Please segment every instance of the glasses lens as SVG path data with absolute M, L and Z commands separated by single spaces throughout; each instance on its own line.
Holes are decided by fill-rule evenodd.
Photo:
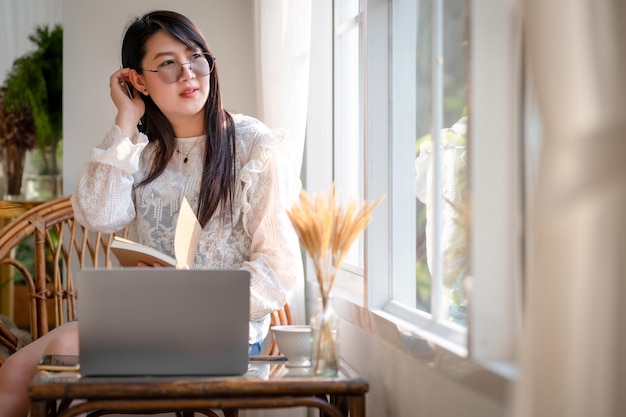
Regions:
M 213 59 L 207 54 L 202 55 L 197 55 L 192 58 L 190 62 L 177 65 L 174 64 L 162 66 L 158 68 L 158 76 L 164 83 L 171 84 L 177 82 L 183 74 L 183 66 L 187 66 L 199 77 L 203 77 L 209 75 L 213 68 Z
M 180 77 L 182 73 L 180 65 L 175 65 L 171 65 L 163 66 L 157 68 L 158 72 L 157 74 L 160 79 L 165 83 L 170 84 L 175 83 Z
M 198 76 L 202 77 L 206 76 L 210 73 L 212 69 L 212 65 L 209 63 L 208 59 L 210 59 L 208 55 L 196 55 L 191 61 L 191 68 L 194 73 Z M 212 64 L 212 59 L 211 62 Z

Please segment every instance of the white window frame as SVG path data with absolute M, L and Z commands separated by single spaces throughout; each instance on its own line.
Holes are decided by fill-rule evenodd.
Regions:
M 393 5 L 405 7 L 398 14 L 393 7 L 370 1 L 367 16 L 367 53 L 377 59 L 366 60 L 367 75 L 366 82 L 367 112 L 367 150 L 372 149 L 376 159 L 367 161 L 367 168 L 382 165 L 373 172 L 388 172 L 387 176 L 380 175 L 368 176 L 368 194 L 374 196 L 391 190 L 384 213 L 377 209 L 374 221 L 368 229 L 368 240 L 376 241 L 376 245 L 368 245 L 367 260 L 367 277 L 386 276 L 389 280 L 367 279 L 368 307 L 388 319 L 400 321 L 405 329 L 409 329 L 417 336 L 433 340 L 464 357 L 467 353 L 467 331 L 465 327 L 441 320 L 430 314 L 415 309 L 415 236 L 415 196 L 413 183 L 415 155 L 405 151 L 415 147 L 415 131 L 406 127 L 406 120 L 412 120 L 411 112 L 415 111 L 414 93 L 416 85 L 393 84 L 393 77 L 402 77 L 416 69 L 408 63 L 398 68 L 391 64 L 390 42 L 372 33 L 401 33 L 405 36 L 415 36 L 415 26 L 410 17 L 411 13 L 417 13 L 415 3 L 408 0 L 396 0 Z M 387 100 L 376 100 L 376 97 L 395 97 L 391 102 L 397 105 L 392 108 L 387 107 Z M 387 256 L 383 260 L 381 246 L 388 247 Z M 395 54 L 411 54 L 410 50 L 396 50 Z M 370 42 L 373 37 L 378 42 Z M 390 80 L 383 84 L 382 79 Z
M 524 181 L 522 177 L 523 153 L 522 139 L 523 135 L 522 36 L 521 18 L 514 2 L 494 2 L 474 1 L 472 11 L 472 86 L 474 91 L 471 104 L 473 109 L 470 136 L 471 146 L 484 150 L 473 155 L 471 172 L 473 200 L 472 268 L 474 277 L 471 302 L 472 318 L 470 324 L 472 357 L 477 361 L 493 367 L 514 363 L 521 327 L 521 291 L 523 264 L 525 226 L 523 205 Z

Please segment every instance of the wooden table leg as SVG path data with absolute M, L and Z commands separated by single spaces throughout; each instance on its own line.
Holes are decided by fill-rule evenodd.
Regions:
M 366 417 L 365 400 L 364 394 L 363 396 L 353 396 L 348 398 L 349 408 L 349 413 L 350 417 Z
M 44 401 L 31 401 L 31 407 L 30 416 L 33 417 L 46 417 L 46 402 Z

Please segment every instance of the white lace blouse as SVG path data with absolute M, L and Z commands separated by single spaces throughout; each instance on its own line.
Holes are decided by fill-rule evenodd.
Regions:
M 221 216 L 219 209 L 204 228 L 198 246 L 193 268 L 232 269 L 245 269 L 251 272 L 250 327 L 250 343 L 261 342 L 267 334 L 270 320 L 269 313 L 280 308 L 287 300 L 297 281 L 302 279 L 302 264 L 298 239 L 285 210 L 297 200 L 301 185 L 298 174 L 293 169 L 293 158 L 301 157 L 290 153 L 291 148 L 284 130 L 271 130 L 254 118 L 241 115 L 234 115 L 238 163 L 233 215 Z M 164 172 L 155 180 L 143 187 L 133 187 L 148 174 L 148 165 L 154 146 L 144 134 L 137 132 L 131 140 L 123 135 L 118 126 L 112 126 L 100 145 L 93 149 L 90 159 L 83 168 L 71 199 L 77 221 L 89 229 L 109 233 L 121 230 L 128 225 L 131 239 L 173 256 L 173 240 L 178 213 L 183 196 L 187 198 L 192 208 L 197 210 L 204 148 L 204 137 L 177 139 L 178 147 Z

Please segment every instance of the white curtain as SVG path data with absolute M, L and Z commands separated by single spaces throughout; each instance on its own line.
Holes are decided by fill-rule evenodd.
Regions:
M 525 6 L 528 54 L 536 87 L 545 134 L 539 171 L 535 229 L 536 237 L 535 267 L 529 275 L 525 305 L 526 317 L 521 363 L 521 379 L 515 398 L 515 416 L 568 417 L 611 417 L 626 416 L 626 297 L 626 93 L 626 2 L 618 0 L 526 0 Z
M 271 128 L 283 128 L 289 131 L 289 145 L 293 154 L 294 172 L 300 173 L 304 146 L 308 99 L 311 21 L 311 0 L 254 0 L 255 35 L 256 43 L 257 105 L 260 119 Z M 239 415 L 260 417 L 271 416 L 307 416 L 306 407 L 296 409 L 250 410 L 241 410 Z M 305 310 L 304 282 L 300 282 L 290 302 L 296 323 L 306 323 Z
M 53 25 L 62 21 L 62 11 L 61 6 L 62 0 L 0 0 L 0 85 L 3 83 L 15 59 L 34 48 L 28 37 L 33 33 L 36 26 L 41 25 Z
M 304 146 L 307 111 L 309 79 L 311 17 L 311 0 L 254 0 L 257 78 L 257 90 L 259 117 L 269 128 L 286 128 L 289 132 L 289 145 L 293 154 L 294 172 L 300 173 Z M 305 323 L 304 282 L 297 288 L 291 303 L 297 323 Z

